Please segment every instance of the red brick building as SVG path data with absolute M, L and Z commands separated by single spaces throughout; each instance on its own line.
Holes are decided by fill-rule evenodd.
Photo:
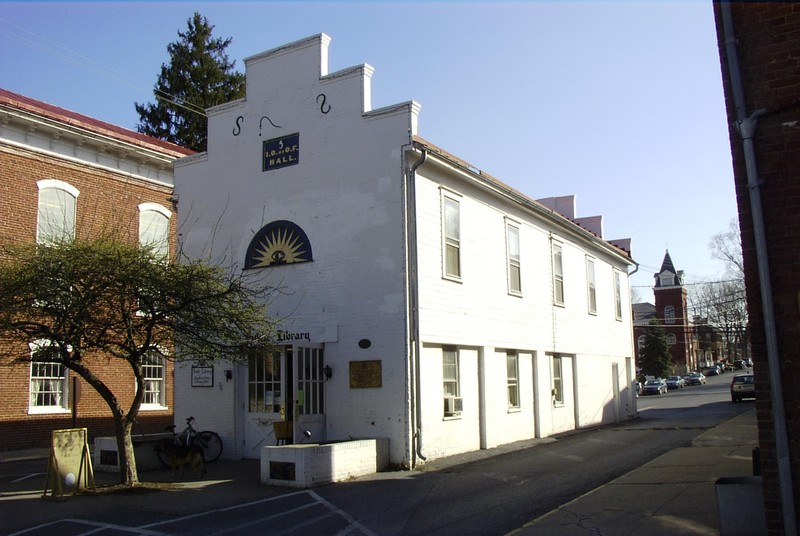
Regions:
M 637 357 L 643 346 L 646 332 L 650 321 L 656 319 L 664 329 L 667 345 L 670 351 L 675 372 L 680 374 L 698 369 L 700 365 L 694 345 L 694 332 L 688 313 L 687 292 L 683 279 L 683 270 L 676 270 L 668 251 L 666 252 L 659 272 L 654 275 L 654 291 L 655 305 L 647 303 L 633 304 L 634 328 L 634 337 L 637 344 Z
M 134 241 L 157 241 L 167 248 L 174 249 L 176 220 L 172 198 L 172 161 L 193 152 L 184 148 L 0 89 L 0 243 L 29 242 L 46 243 L 56 232 L 60 236 L 85 237 L 111 228 Z M 113 425 L 108 407 L 97 394 L 61 365 L 30 363 L 6 366 L 13 349 L 18 356 L 20 349 L 0 344 L 0 435 L 3 439 L 0 449 L 9 450 L 48 445 L 52 430 L 73 427 L 73 407 L 77 408 L 75 426 L 88 428 L 90 436 L 113 435 Z M 162 360 L 148 369 L 151 380 L 139 420 L 145 431 L 159 431 L 173 422 L 172 365 Z M 133 398 L 135 383 L 130 372 L 98 355 L 100 375 L 122 401 Z M 24 351 L 36 352 L 42 341 L 32 341 Z M 76 390 L 81 393 L 77 407 L 74 403 Z
M 798 490 L 800 486 L 800 292 L 798 281 L 800 274 L 800 4 L 787 2 L 718 2 L 713 3 L 728 118 L 742 242 L 753 360 L 756 377 L 757 410 L 762 468 L 763 496 L 769 534 L 798 534 Z

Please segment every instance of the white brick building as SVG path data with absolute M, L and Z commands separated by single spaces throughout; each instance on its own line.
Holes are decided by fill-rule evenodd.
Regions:
M 605 242 L 600 217 L 576 219 L 574 197 L 535 201 L 416 136 L 420 106 L 413 102 L 372 110 L 370 92 L 371 67 L 366 65 L 327 73 L 328 36 L 318 35 L 246 59 L 247 98 L 209 110 L 208 152 L 180 160 L 174 169 L 184 253 L 220 261 L 258 281 L 278 287 L 269 308 L 283 327 L 279 348 L 235 365 L 215 365 L 213 387 L 192 386 L 191 366 L 176 368 L 176 420 L 193 414 L 203 427 L 221 432 L 229 456 L 258 458 L 260 446 L 276 444 L 273 422 L 291 419 L 294 442 L 373 437 L 389 437 L 391 461 L 411 466 L 423 460 L 627 418 L 635 412 L 635 398 L 630 388 L 634 373 L 628 270 L 632 265 L 628 241 Z

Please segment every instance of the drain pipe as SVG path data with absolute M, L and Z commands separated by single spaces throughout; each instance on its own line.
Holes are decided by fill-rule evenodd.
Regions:
M 784 534 L 797 534 L 790 454 L 777 339 L 772 288 L 771 287 L 763 209 L 761 200 L 754 140 L 758 119 L 766 114 L 766 110 L 760 109 L 747 116 L 742 78 L 739 68 L 730 2 L 726 1 L 720 2 L 726 51 L 736 112 L 736 127 L 742 139 L 752 216 L 765 334 L 777 462 L 777 473 L 781 499 Z
M 416 209 L 416 170 L 427 161 L 427 151 L 422 148 L 420 158 L 409 167 L 406 176 L 406 223 L 408 258 L 408 274 L 409 296 L 411 311 L 410 334 L 412 338 L 412 348 L 413 356 L 411 362 L 413 394 L 412 399 L 413 436 L 412 441 L 412 469 L 416 466 L 417 457 L 423 461 L 427 460 L 422 451 L 422 413 L 421 409 L 420 376 L 421 360 L 420 356 L 421 346 L 419 334 L 419 304 L 418 271 Z M 413 149 L 413 143 L 403 148 Z

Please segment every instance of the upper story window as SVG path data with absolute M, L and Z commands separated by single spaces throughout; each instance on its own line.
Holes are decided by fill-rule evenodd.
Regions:
M 161 258 L 167 258 L 169 255 L 169 226 L 172 212 L 160 205 L 153 203 L 143 203 L 139 205 L 139 239 L 140 245 L 150 247 L 154 255 Z
M 613 280 L 614 290 L 615 314 L 615 318 L 618 320 L 622 320 L 623 309 L 622 304 L 622 289 L 621 276 L 620 272 L 615 270 L 614 273 L 614 282 Z
M 507 221 L 506 227 L 507 249 L 508 282 L 510 294 L 521 294 L 521 273 L 519 228 Z
M 142 409 L 160 409 L 166 407 L 166 397 L 165 386 L 166 388 L 165 357 L 154 350 L 145 355 L 142 362 L 142 369 L 144 381 L 144 390 L 142 402 Z
M 667 324 L 675 324 L 675 310 L 673 306 L 667 305 L 664 309 L 664 322 Z
M 29 345 L 31 350 L 31 360 L 29 394 L 29 413 L 60 413 L 68 410 L 67 371 L 66 367 L 57 360 L 53 353 L 58 350 L 48 341 L 38 341 Z
M 639 351 L 643 350 L 645 346 L 646 339 L 646 335 L 640 335 L 637 339 L 637 347 Z
M 51 179 L 37 181 L 38 193 L 37 238 L 37 244 L 50 245 L 65 241 L 72 241 L 75 237 L 76 211 L 76 202 L 79 192 L 76 188 L 63 181 Z
M 442 220 L 444 241 L 443 245 L 444 253 L 444 277 L 459 279 L 461 278 L 460 247 L 460 204 L 458 200 L 448 195 L 442 195 L 442 212 L 443 216 Z
M 673 274 L 667 272 L 663 272 L 659 277 L 660 277 L 660 282 L 661 286 L 673 286 L 675 283 L 675 279 Z
M 587 292 L 588 312 L 591 314 L 596 314 L 597 310 L 596 288 L 595 271 L 595 266 L 594 259 L 590 257 L 586 257 L 586 264 Z
M 677 341 L 676 336 L 675 334 L 667 334 L 666 337 L 666 341 L 667 345 L 675 345 Z
M 552 241 L 552 263 L 553 285 L 553 300 L 556 305 L 564 305 L 564 287 L 563 264 L 563 254 L 561 244 Z

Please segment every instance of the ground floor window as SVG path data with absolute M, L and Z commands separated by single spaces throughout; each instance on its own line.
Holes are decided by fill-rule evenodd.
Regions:
M 511 351 L 506 352 L 507 378 L 508 408 L 515 409 L 520 408 L 519 379 L 519 369 L 518 356 L 517 352 Z
M 552 387 L 553 401 L 554 405 L 563 405 L 564 403 L 563 374 L 562 357 L 557 354 L 551 356 L 552 362 Z
M 30 374 L 29 401 L 29 413 L 39 413 L 60 412 L 68 410 L 67 368 L 56 360 L 55 353 L 58 349 L 48 343 L 33 343 L 31 347 L 32 356 Z
M 459 363 L 459 359 L 458 350 L 454 348 L 444 348 L 442 353 L 443 373 L 444 416 L 454 416 L 461 413 L 462 405 L 462 400 L 460 396 Z

